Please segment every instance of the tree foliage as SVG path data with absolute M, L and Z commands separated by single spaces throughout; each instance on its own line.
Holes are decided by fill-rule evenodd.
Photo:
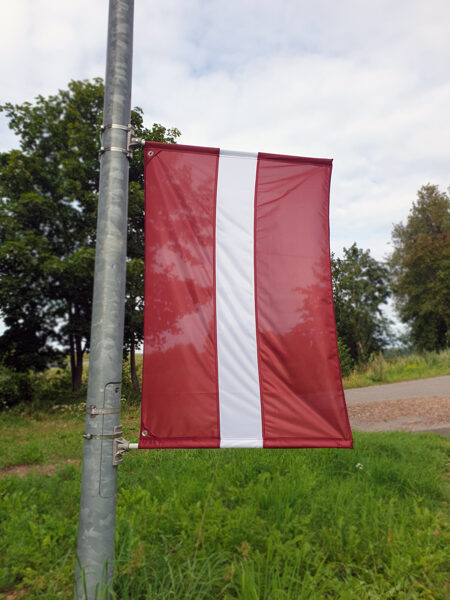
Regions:
M 450 199 L 449 193 L 441 192 L 437 186 L 428 184 L 420 189 L 405 224 L 401 223 L 394 225 L 392 236 L 394 250 L 390 258 L 393 281 L 393 289 L 399 314 L 402 320 L 410 326 L 411 334 L 414 343 L 419 350 L 438 350 L 450 345 Z
M 389 296 L 388 273 L 386 266 L 375 260 L 370 254 L 369 250 L 361 250 L 355 243 L 349 248 L 343 248 L 343 258 L 336 258 L 333 254 L 331 260 L 333 283 L 333 295 L 338 336 L 341 348 L 340 353 L 347 348 L 354 362 L 365 363 L 373 353 L 381 350 L 389 340 L 389 323 L 383 315 L 381 308 Z M 347 363 L 349 353 L 345 353 Z
M 99 179 L 98 153 L 104 91 L 101 78 L 90 81 L 71 81 L 66 89 L 48 97 L 38 96 L 33 104 L 28 102 L 18 105 L 7 103 L 0 107 L 9 120 L 9 125 L 19 138 L 21 148 L 0 155 L 0 275 L 2 282 L 0 293 L 0 312 L 7 329 L 0 338 L 0 350 L 5 364 L 18 370 L 43 369 L 51 362 L 69 352 L 73 389 L 79 389 L 81 382 L 83 355 L 89 346 L 90 324 L 95 251 L 96 219 Z M 129 224 L 129 270 L 133 275 L 127 288 L 127 313 L 140 308 L 139 297 L 136 287 L 142 279 L 138 273 L 142 269 L 144 208 L 142 149 L 135 154 L 130 165 Z M 179 133 L 176 129 L 167 130 L 156 123 L 151 130 L 144 129 L 142 111 L 138 108 L 132 111 L 131 120 L 137 135 L 160 141 L 174 142 Z M 142 339 L 142 321 L 134 317 L 128 319 L 125 340 L 128 349 Z

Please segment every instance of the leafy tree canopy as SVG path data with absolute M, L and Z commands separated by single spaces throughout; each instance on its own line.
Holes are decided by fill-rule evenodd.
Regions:
M 0 339 L 0 350 L 5 364 L 16 369 L 43 369 L 52 361 L 69 352 L 73 389 L 80 388 L 83 355 L 89 346 L 90 322 L 94 264 L 99 172 L 98 155 L 104 91 L 102 79 L 90 81 L 71 81 L 66 89 L 48 97 L 38 96 L 33 103 L 26 102 L 19 105 L 7 103 L 0 107 L 9 120 L 9 125 L 19 138 L 20 149 L 0 154 L 0 275 L 2 282 L 0 290 L 0 312 L 7 329 Z M 130 269 L 133 274 L 140 270 L 144 252 L 143 237 L 143 163 L 141 150 L 135 153 L 130 165 L 129 224 L 129 262 L 137 261 Z M 142 110 L 137 108 L 132 111 L 131 120 L 137 135 L 158 141 L 174 142 L 180 132 L 155 124 L 151 130 L 144 129 Z M 136 317 L 127 320 L 126 344 L 137 344 L 142 337 L 142 323 Z M 127 289 L 127 302 L 134 307 L 139 306 L 136 284 L 137 274 Z
M 441 192 L 437 186 L 428 184 L 420 189 L 405 224 L 401 223 L 393 226 L 392 239 L 394 249 L 389 262 L 391 267 L 393 280 L 393 290 L 399 315 L 404 322 L 410 325 L 412 339 L 419 350 L 438 350 L 450 345 L 450 199 L 449 193 Z
M 354 243 L 351 247 L 343 249 L 343 258 L 336 258 L 333 254 L 331 260 L 333 283 L 333 295 L 335 308 L 337 331 L 341 346 L 344 344 L 348 349 L 352 358 L 356 362 L 367 362 L 371 354 L 380 351 L 387 343 L 389 339 L 389 323 L 382 313 L 382 306 L 389 296 L 388 277 L 387 267 L 374 259 L 370 254 L 369 250 L 362 250 Z

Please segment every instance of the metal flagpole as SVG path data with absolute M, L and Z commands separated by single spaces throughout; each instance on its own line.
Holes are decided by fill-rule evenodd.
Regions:
M 112 584 L 115 530 L 117 475 L 117 457 L 113 451 L 121 435 L 120 409 L 125 290 L 129 156 L 134 140 L 129 124 L 130 120 L 134 0 L 110 0 L 102 139 L 95 269 L 87 407 L 77 554 L 78 559 L 74 598 L 88 600 L 108 598 Z

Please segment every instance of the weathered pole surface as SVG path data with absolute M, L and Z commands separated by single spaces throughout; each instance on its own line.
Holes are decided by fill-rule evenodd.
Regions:
M 113 466 L 113 438 L 118 436 L 120 413 L 125 290 L 128 189 L 127 127 L 130 121 L 134 0 L 110 0 L 109 14 L 102 142 L 96 248 L 96 254 L 88 386 L 81 497 L 77 552 L 78 559 L 74 598 L 88 600 L 108 598 L 112 585 L 115 531 L 117 476 L 117 466 Z

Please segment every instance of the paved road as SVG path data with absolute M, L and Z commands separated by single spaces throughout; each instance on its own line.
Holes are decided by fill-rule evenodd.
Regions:
M 450 397 L 450 375 L 403 382 L 351 389 L 345 391 L 345 397 L 348 405 L 363 402 L 371 402 L 383 400 L 390 400 L 408 398 L 441 397 Z

